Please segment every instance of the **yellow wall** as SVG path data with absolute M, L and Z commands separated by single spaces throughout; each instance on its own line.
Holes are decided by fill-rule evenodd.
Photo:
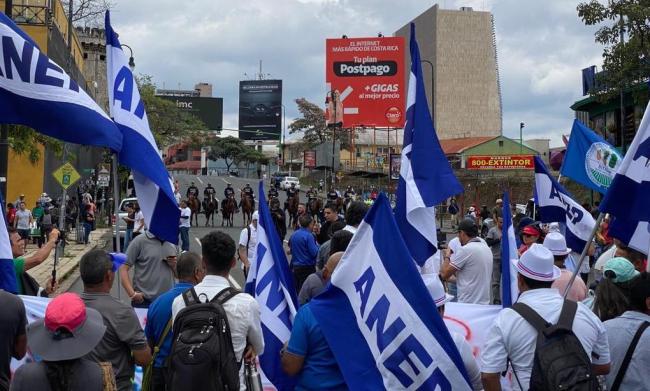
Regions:
M 43 145 L 39 145 L 39 147 L 41 157 L 38 162 L 32 164 L 29 160 L 26 154 L 20 155 L 15 154 L 10 147 L 9 154 L 7 184 L 7 198 L 6 202 L 14 202 L 20 194 L 25 194 L 26 203 L 28 208 L 32 209 L 36 201 L 40 196 L 43 191 L 45 151 Z

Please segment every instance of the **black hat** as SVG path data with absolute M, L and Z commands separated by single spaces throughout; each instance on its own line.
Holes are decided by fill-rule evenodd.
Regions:
M 474 220 L 470 218 L 466 218 L 461 221 L 458 226 L 458 232 L 462 231 L 473 237 L 478 236 L 478 228 Z

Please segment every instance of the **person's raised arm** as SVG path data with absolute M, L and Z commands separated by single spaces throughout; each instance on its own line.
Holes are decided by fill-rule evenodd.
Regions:
M 40 249 L 33 254 L 25 257 L 24 270 L 26 271 L 40 264 L 46 260 L 49 256 L 51 252 L 56 246 L 56 242 L 60 234 L 58 229 L 53 228 L 50 234 L 50 238 L 48 242 L 43 245 Z

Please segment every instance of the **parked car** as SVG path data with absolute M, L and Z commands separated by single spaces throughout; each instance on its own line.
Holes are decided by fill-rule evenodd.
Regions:
M 295 189 L 300 189 L 300 183 L 298 178 L 297 177 L 293 177 L 287 176 L 282 181 L 280 185 L 281 189 L 286 190 L 290 188 L 291 184 L 295 184 Z

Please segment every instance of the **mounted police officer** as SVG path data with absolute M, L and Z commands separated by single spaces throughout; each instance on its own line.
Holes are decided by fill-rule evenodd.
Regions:
M 198 198 L 199 193 L 199 189 L 198 189 L 193 181 L 192 181 L 186 192 L 186 196 L 189 200 L 190 196 L 193 196 L 194 198 Z

